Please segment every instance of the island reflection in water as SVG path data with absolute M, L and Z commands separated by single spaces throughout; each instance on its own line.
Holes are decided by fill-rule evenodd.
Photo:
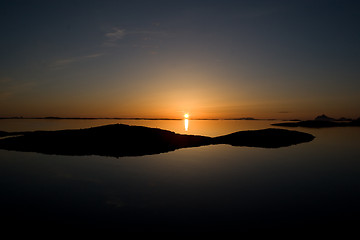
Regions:
M 217 231 L 222 232 L 250 232 L 254 230 L 304 232 L 314 230 L 319 232 L 331 229 L 340 231 L 355 232 L 360 214 L 360 194 L 358 190 L 360 186 L 360 128 L 305 129 L 297 127 L 297 130 L 310 133 L 316 136 L 315 140 L 309 143 L 276 149 L 266 149 L 220 145 L 183 149 L 168 153 L 138 157 L 62 156 L 0 150 L 0 188 L 3 196 L 0 200 L 0 208 L 3 218 L 7 219 L 2 228 L 14 229 L 41 226 L 45 229 L 58 228 L 64 229 L 80 227 L 90 229 L 110 229 L 125 231 L 152 232 L 156 231 L 195 232 Z M 2 130 L 13 131 L 35 130 L 39 129 L 50 130 L 71 128 L 76 129 L 115 123 L 156 127 L 177 132 L 184 132 L 184 122 L 180 121 L 129 121 L 95 121 L 67 120 L 56 121 L 36 120 L 16 120 L 12 122 L 7 120 L 1 123 Z M 192 125 L 188 132 L 192 134 L 215 136 L 241 130 L 269 128 L 272 121 L 211 121 L 191 120 Z

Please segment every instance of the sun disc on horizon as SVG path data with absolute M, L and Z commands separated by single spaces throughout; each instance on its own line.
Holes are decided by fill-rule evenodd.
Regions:
M 185 115 L 184 113 L 184 118 L 187 119 L 189 118 L 189 114 L 187 112 Z

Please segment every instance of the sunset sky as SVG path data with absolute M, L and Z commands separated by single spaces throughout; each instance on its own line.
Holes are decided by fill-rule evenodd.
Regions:
M 360 117 L 360 1 L 303 0 L 265 1 L 198 1 L 194 0 L 170 1 L 90 1 L 15 1 L 2 0 L 0 4 L 0 117 L 22 116 L 27 117 L 151 117 L 180 118 L 188 112 L 191 118 L 228 118 L 245 117 L 290 119 L 294 118 L 307 119 L 323 113 L 333 117 Z

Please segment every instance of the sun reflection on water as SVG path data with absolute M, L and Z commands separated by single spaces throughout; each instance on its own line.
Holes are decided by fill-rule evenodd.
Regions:
M 188 127 L 189 121 L 188 122 L 189 115 L 190 114 L 186 113 L 184 115 L 185 120 L 184 118 L 185 131 L 188 131 Z

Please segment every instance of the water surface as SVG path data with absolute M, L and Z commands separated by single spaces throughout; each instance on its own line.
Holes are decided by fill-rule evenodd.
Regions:
M 2 194 L 0 201 L 0 209 L 3 219 L 7 219 L 7 228 L 22 228 L 44 226 L 48 228 L 103 229 L 127 232 L 218 232 L 287 231 L 344 231 L 351 232 L 357 229 L 360 210 L 358 203 L 360 199 L 360 128 L 341 128 L 315 129 L 295 128 L 317 136 L 312 142 L 278 149 L 267 149 L 221 145 L 182 149 L 167 153 L 138 157 L 124 157 L 120 158 L 93 156 L 61 156 L 0 150 L 0 187 Z M 188 131 L 185 131 L 184 121 L 141 121 L 131 120 L 125 121 L 103 120 L 0 120 L 0 130 L 9 131 L 71 129 L 118 123 L 156 127 L 182 133 L 216 136 L 242 130 L 268 128 L 273 121 L 190 120 Z

